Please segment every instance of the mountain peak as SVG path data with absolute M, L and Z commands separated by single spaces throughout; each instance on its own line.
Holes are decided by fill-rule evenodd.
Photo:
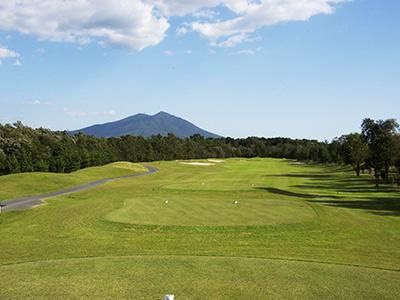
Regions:
M 161 111 L 153 115 L 149 115 L 141 113 L 127 117 L 121 120 L 92 126 L 69 132 L 73 134 L 80 132 L 98 137 L 114 137 L 126 135 L 131 135 L 148 137 L 154 135 L 168 135 L 170 132 L 178 137 L 183 138 L 198 134 L 203 136 L 206 138 L 216 138 L 220 136 L 207 131 L 206 131 L 183 119 L 175 116 L 164 111 Z
M 160 111 L 154 115 L 172 115 L 164 111 Z
M 153 117 L 166 116 L 170 116 L 175 117 L 175 116 L 168 113 L 164 111 L 161 111 L 153 115 Z

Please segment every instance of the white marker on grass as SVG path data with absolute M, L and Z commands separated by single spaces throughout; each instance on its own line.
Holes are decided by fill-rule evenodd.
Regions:
M 168 200 L 165 200 L 165 204 L 168 204 Z
M 165 296 L 164 300 L 174 300 L 174 295 L 165 295 Z

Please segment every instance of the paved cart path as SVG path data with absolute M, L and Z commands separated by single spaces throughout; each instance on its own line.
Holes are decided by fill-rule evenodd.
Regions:
M 158 171 L 155 167 L 145 166 L 148 170 L 147 172 L 141 173 L 112 178 L 98 180 L 90 183 L 69 188 L 59 191 L 51 192 L 39 195 L 8 200 L 2 201 L 1 204 L 1 212 L 22 210 L 34 207 L 42 204 L 44 199 L 78 192 L 92 188 L 106 183 L 115 181 L 121 179 L 129 178 L 134 177 L 141 177 L 147 175 L 152 174 Z

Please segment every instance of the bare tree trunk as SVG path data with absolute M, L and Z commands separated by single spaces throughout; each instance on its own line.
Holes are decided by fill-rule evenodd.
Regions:
M 357 164 L 355 168 L 356 174 L 359 178 L 360 175 L 360 164 Z
M 400 187 L 400 168 L 398 168 L 397 173 L 397 186 Z
M 380 178 L 379 170 L 375 169 L 374 170 L 375 182 L 375 186 L 378 187 L 379 187 L 379 176 Z
M 385 166 L 385 172 L 384 170 L 385 174 L 385 182 L 388 183 L 389 183 L 389 167 L 387 166 Z

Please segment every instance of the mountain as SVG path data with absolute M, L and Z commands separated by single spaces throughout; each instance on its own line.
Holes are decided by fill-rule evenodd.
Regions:
M 181 138 L 188 137 L 198 133 L 206 138 L 218 138 L 219 136 L 213 133 L 206 131 L 183 119 L 165 112 L 160 112 L 154 115 L 138 114 L 117 121 L 95 125 L 69 132 L 71 134 L 75 134 L 80 132 L 97 137 L 115 137 L 125 135 L 132 135 L 148 137 L 154 135 L 160 134 L 166 136 L 169 132 Z

